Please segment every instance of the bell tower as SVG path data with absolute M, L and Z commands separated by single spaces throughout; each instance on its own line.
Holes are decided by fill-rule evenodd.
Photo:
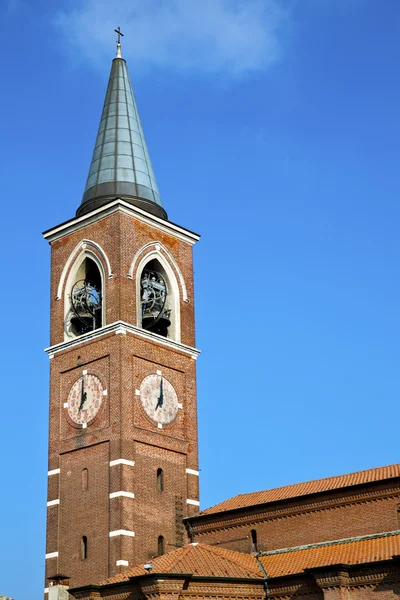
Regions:
M 199 511 L 197 419 L 196 398 L 196 359 L 199 353 L 195 346 L 192 246 L 199 239 L 198 235 L 169 221 L 161 202 L 127 68 L 118 42 L 117 56 L 113 61 L 94 152 L 81 204 L 74 218 L 45 232 L 44 236 L 51 246 L 51 344 L 47 351 L 50 361 L 50 390 L 46 578 L 53 578 L 63 572 L 73 587 L 100 581 L 129 567 L 184 544 L 187 540 L 182 518 Z

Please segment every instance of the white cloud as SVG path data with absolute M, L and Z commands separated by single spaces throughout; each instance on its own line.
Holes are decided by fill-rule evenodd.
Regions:
M 154 65 L 166 68 L 193 69 L 209 72 L 222 72 L 235 76 L 266 68 L 276 62 L 281 56 L 283 30 L 290 20 L 289 0 L 77 0 L 74 6 L 58 13 L 55 22 L 64 37 L 68 47 L 74 54 L 95 64 L 102 63 L 114 50 L 113 43 L 115 39 L 114 28 L 119 25 L 125 36 L 123 40 L 123 56 L 134 61 L 135 65 L 144 68 Z

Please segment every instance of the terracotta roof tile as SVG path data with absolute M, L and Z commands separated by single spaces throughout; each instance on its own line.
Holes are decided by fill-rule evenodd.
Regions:
M 180 573 L 204 576 L 245 578 L 262 578 L 256 559 L 251 555 L 199 543 L 200 544 L 189 544 L 152 560 L 153 567 L 151 572 L 158 573 Z M 125 581 L 132 577 L 148 574 L 142 565 L 127 570 L 101 583 L 100 585 Z
M 258 556 L 269 578 L 285 576 L 302 573 L 307 569 L 338 564 L 346 564 L 351 565 L 389 560 L 395 555 L 400 555 L 400 530 L 377 535 L 365 536 L 361 538 L 352 540 L 339 540 L 290 549 L 283 549 L 264 553 Z M 153 568 L 152 573 L 163 573 L 190 574 L 203 576 L 247 578 L 256 578 L 263 579 L 263 575 L 254 556 L 222 548 L 198 543 L 200 544 L 189 544 L 152 560 Z M 102 585 L 123 582 L 132 577 L 148 574 L 143 565 L 138 565 L 100 583 Z
M 268 576 L 273 577 L 285 576 L 300 573 L 309 568 L 322 567 L 337 564 L 346 564 L 351 565 L 391 559 L 395 555 L 400 555 L 400 532 L 392 532 L 377 537 L 373 536 L 355 541 L 344 541 L 328 542 L 304 548 L 305 549 L 283 550 L 264 554 L 259 557 Z
M 328 491 L 351 486 L 398 477 L 400 477 L 400 464 L 386 466 L 357 472 L 344 475 L 331 477 L 287 486 L 268 490 L 238 495 L 213 506 L 199 513 L 200 516 L 223 512 L 230 510 L 248 507 L 266 503 L 279 501 L 316 493 Z

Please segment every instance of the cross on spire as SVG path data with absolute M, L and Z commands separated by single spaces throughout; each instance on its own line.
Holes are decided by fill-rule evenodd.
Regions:
M 120 39 L 121 41 L 121 36 L 124 37 L 124 35 L 121 31 L 120 26 L 118 26 L 118 29 L 113 30 L 118 34 L 117 47 L 117 58 L 122 58 L 121 51 L 121 46 Z
M 121 33 L 120 26 L 117 27 L 119 28 L 114 30 L 118 35 L 118 42 L 116 43 L 120 44 L 120 38 L 121 36 L 124 37 L 124 35 L 125 34 Z

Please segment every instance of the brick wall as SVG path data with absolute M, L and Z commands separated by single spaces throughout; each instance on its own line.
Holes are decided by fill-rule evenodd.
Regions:
M 60 480 L 60 503 L 61 507 L 59 521 L 59 566 L 60 572 L 70 576 L 70 585 L 85 584 L 102 579 L 108 575 L 107 565 L 103 560 L 109 541 L 109 519 L 108 515 L 109 503 L 108 497 L 109 489 L 109 444 L 105 442 L 89 447 L 69 452 L 61 456 L 60 465 L 62 476 Z M 87 558 L 82 557 L 82 539 L 84 535 L 87 539 Z M 87 469 L 87 485 L 84 484 L 83 469 Z
M 254 529 L 257 533 L 257 546 L 259 551 L 264 551 L 313 543 L 395 530 L 399 529 L 398 512 L 400 501 L 400 486 L 398 482 L 389 481 L 360 486 L 356 489 L 338 490 L 334 493 L 320 494 L 303 499 L 299 498 L 268 505 L 257 506 L 228 513 L 218 513 L 203 519 L 194 517 L 191 521 L 191 527 L 197 541 L 209 544 L 217 544 L 232 550 L 251 552 L 250 532 Z
M 83 339 L 77 346 L 56 352 L 50 362 L 49 472 L 57 472 L 49 477 L 48 501 L 59 500 L 59 504 L 48 507 L 46 553 L 59 553 L 46 561 L 46 577 L 62 572 L 71 577 L 72 586 L 98 581 L 123 570 L 127 561 L 130 566 L 156 555 L 158 536 L 164 535 L 166 551 L 186 541 L 186 532 L 182 525 L 182 518 L 198 510 L 195 506 L 187 504 L 186 499 L 198 500 L 198 477 L 186 473 L 186 469 L 198 470 L 197 440 L 196 363 L 189 351 L 165 345 L 130 332 L 119 336 L 113 332 L 90 341 Z M 118 212 L 91 224 L 52 243 L 51 312 L 51 344 L 64 342 L 64 289 L 57 300 L 57 292 L 64 267 L 70 256 L 77 257 L 82 249 L 79 244 L 83 240 L 90 240 L 101 246 L 109 261 L 113 277 L 105 279 L 106 324 L 120 320 L 136 325 L 136 271 L 129 277 L 129 271 L 136 255 L 136 266 L 144 254 L 142 248 L 150 243 L 146 251 L 154 249 L 157 241 L 166 248 L 178 265 L 186 285 L 189 302 L 184 302 L 180 292 L 181 342 L 189 346 L 194 346 L 194 318 L 192 248 L 189 244 L 122 213 Z M 174 387 L 182 406 L 174 422 L 159 429 L 154 421 L 147 416 L 136 393 L 144 376 L 162 369 L 163 374 Z M 65 407 L 71 387 L 84 370 L 98 377 L 107 393 L 94 420 L 84 430 L 71 420 Z M 165 471 L 165 491 L 157 495 L 155 488 L 157 467 Z M 89 486 L 86 497 L 79 487 L 83 468 L 88 468 Z M 87 536 L 89 559 L 82 561 L 80 544 L 83 536 Z M 107 265 L 101 253 L 93 250 L 107 275 Z M 129 460 L 131 464 L 108 465 L 119 459 Z M 134 494 L 134 498 L 114 495 L 122 491 Z M 130 532 L 134 535 L 108 535 L 121 530 Z M 179 279 L 177 271 L 171 260 L 171 268 Z M 91 529 L 86 525 L 91 517 Z M 68 278 L 66 271 L 64 285 Z

